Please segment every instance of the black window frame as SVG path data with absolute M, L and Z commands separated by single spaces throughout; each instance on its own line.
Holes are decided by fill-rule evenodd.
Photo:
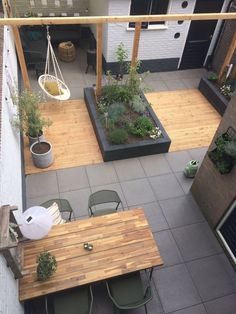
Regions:
M 131 0 L 130 11 L 130 15 L 146 15 L 163 14 L 167 14 L 169 7 L 170 0 Z M 142 22 L 142 29 L 148 29 L 149 25 L 164 25 L 167 23 L 164 21 L 155 21 L 151 22 Z M 129 24 L 129 28 L 135 28 L 135 24 L 134 22 L 130 22 Z M 155 8 L 156 9 L 154 13 L 153 12 L 153 8 Z

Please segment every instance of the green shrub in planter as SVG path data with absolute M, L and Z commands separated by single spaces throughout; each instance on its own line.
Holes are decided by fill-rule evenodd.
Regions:
M 126 142 L 128 137 L 128 134 L 126 130 L 124 129 L 114 129 L 114 130 L 110 132 L 110 138 L 112 143 L 118 145 L 118 144 L 122 144 Z
M 143 137 L 147 135 L 152 131 L 153 127 L 152 121 L 148 117 L 144 116 L 139 116 L 134 122 L 129 124 L 129 132 L 134 135 L 139 137 Z
M 236 158 L 236 141 L 228 141 L 230 142 L 226 142 L 224 148 L 226 154 L 234 158 L 235 160 Z
M 55 272 L 57 268 L 57 263 L 55 257 L 50 252 L 46 251 L 42 252 L 37 257 L 36 263 L 37 261 L 37 277 L 39 281 L 43 281 L 46 280 L 52 276 Z

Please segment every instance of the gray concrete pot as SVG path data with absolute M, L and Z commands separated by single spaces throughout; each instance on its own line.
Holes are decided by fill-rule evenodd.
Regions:
M 38 142 L 38 138 L 39 138 L 40 143 L 41 142 L 45 140 L 45 138 L 43 132 L 42 133 L 39 137 L 31 137 L 28 133 L 27 135 L 29 140 L 29 145 L 30 147 L 33 143 Z
M 33 162 L 36 167 L 41 168 L 46 168 L 50 166 L 53 163 L 52 144 L 46 141 L 41 141 L 43 142 L 36 142 L 31 145 L 30 149 L 32 157 Z M 44 148 L 45 151 L 43 152 L 44 153 L 40 152 L 40 148 Z

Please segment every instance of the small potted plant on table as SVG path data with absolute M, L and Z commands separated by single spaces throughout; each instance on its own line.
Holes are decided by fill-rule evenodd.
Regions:
M 44 281 L 51 277 L 55 272 L 57 268 L 57 263 L 55 257 L 50 252 L 46 251 L 42 252 L 37 257 L 36 263 L 37 261 L 37 279 L 40 281 Z

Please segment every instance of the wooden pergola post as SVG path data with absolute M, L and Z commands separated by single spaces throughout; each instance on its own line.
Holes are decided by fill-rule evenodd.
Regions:
M 223 82 L 223 76 L 226 66 L 229 65 L 235 51 L 236 47 L 236 32 L 235 32 L 231 43 L 227 53 L 224 61 L 219 72 L 218 77 L 218 81 L 221 85 Z
M 25 61 L 25 59 L 20 37 L 19 30 L 18 26 L 14 25 L 11 25 L 12 29 L 14 38 L 15 45 L 21 70 L 24 86 L 26 89 L 30 90 L 30 83 L 27 69 Z M 7 13 L 8 17 L 12 17 L 12 13 L 11 8 L 9 4 L 8 0 L 4 1 L 3 1 L 6 13 Z
M 134 67 L 137 60 L 138 54 L 139 45 L 141 29 L 141 24 L 143 23 L 139 22 L 136 22 L 135 25 L 135 31 L 133 45 L 132 55 L 131 66 Z
M 101 95 L 102 85 L 102 59 L 103 41 L 103 25 L 104 24 L 100 23 L 96 25 L 97 37 L 97 52 L 96 59 L 97 57 L 96 68 L 97 75 L 96 80 L 96 96 L 100 96 Z

